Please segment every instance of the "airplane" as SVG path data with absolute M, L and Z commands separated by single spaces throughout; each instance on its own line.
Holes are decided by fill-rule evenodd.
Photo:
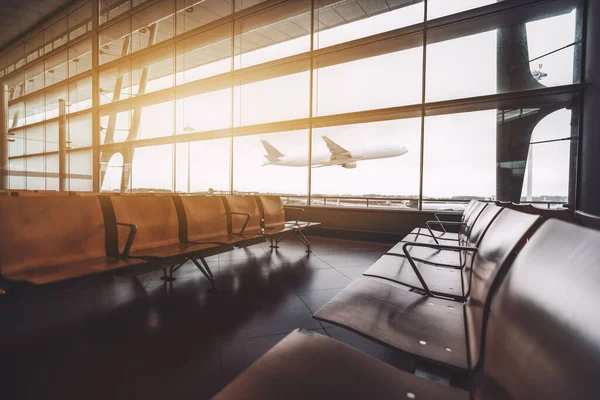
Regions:
M 357 151 L 349 151 L 333 141 L 326 136 L 322 136 L 331 154 L 313 155 L 312 160 L 312 167 L 317 168 L 331 166 L 339 166 L 343 168 L 350 169 L 356 168 L 358 161 L 397 157 L 405 154 L 409 151 L 404 147 L 386 145 L 385 147 L 379 147 Z M 308 156 L 287 156 L 278 150 L 266 140 L 260 140 L 267 153 L 264 157 L 268 160 L 262 166 L 270 165 L 296 167 L 305 167 L 309 165 Z

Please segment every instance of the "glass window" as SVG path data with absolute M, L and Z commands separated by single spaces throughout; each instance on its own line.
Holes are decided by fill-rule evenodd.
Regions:
M 21 102 L 15 104 L 9 105 L 9 129 L 17 128 L 25 125 L 25 102 Z
M 18 159 L 13 159 L 9 160 L 9 169 L 11 173 L 9 177 L 9 185 L 10 189 L 26 190 L 26 159 L 22 158 Z
M 131 67 L 130 62 L 126 61 L 116 66 L 100 72 L 99 80 L 100 84 L 99 88 L 100 104 L 102 105 L 121 100 L 127 99 L 131 97 Z
M 307 196 L 308 172 L 308 150 L 309 140 L 308 129 L 303 130 L 256 135 L 241 136 L 233 138 L 234 160 L 234 193 L 257 193 L 302 196 Z
M 68 52 L 69 58 L 69 77 L 71 77 L 87 71 L 91 70 L 92 62 L 92 54 L 91 56 L 92 45 L 91 40 L 87 40 L 80 43 L 75 46 L 69 48 Z
M 174 127 L 174 102 L 171 101 L 152 105 L 133 110 L 134 122 L 136 113 L 141 113 L 138 132 L 134 131 L 135 128 L 132 124 L 132 136 L 131 140 L 145 139 L 148 138 L 169 136 L 173 135 Z
M 58 54 L 49 58 L 45 62 L 45 83 L 46 87 L 47 87 L 64 80 L 68 77 L 67 51 L 63 51 Z
M 46 119 L 50 119 L 59 117 L 59 100 L 65 100 L 65 106 L 68 105 L 68 93 L 67 86 L 65 85 L 58 88 L 52 90 L 46 93 L 46 100 L 45 105 L 46 115 Z M 65 107 L 65 111 L 67 111 L 69 107 Z
M 41 32 L 28 39 L 25 43 L 25 51 L 28 64 L 29 63 L 37 59 L 44 54 L 44 43 L 43 32 Z
M 103 173 L 101 185 L 101 192 L 120 192 L 121 188 L 121 184 L 124 160 L 121 153 L 114 153 L 109 159 L 105 169 Z
M 177 134 L 186 134 L 212 130 L 229 128 L 231 124 L 231 88 L 196 95 L 177 100 Z
M 236 13 L 238 11 L 239 11 L 252 7 L 266 1 L 267 0 L 234 0 L 234 5 Z
M 267 71 L 259 71 L 261 74 L 252 74 L 236 77 L 236 85 L 234 89 L 234 126 L 241 126 L 305 118 L 309 117 L 310 75 L 307 68 L 302 65 L 295 64 L 290 66 L 292 73 L 277 77 L 272 75 Z M 273 70 L 273 74 L 282 72 L 279 70 Z M 294 72 L 298 69 L 306 71 L 303 72 Z
M 455 24 L 437 29 L 432 29 L 428 35 L 426 98 L 427 102 L 537 89 L 580 82 L 580 77 L 576 75 L 574 65 L 579 65 L 579 52 L 575 52 L 575 47 L 581 47 L 577 18 L 576 5 L 569 6 L 535 9 L 531 8 L 512 10 L 498 16 L 494 15 L 472 27 L 470 21 L 460 25 Z M 535 15 L 535 20 L 531 22 L 531 15 Z
M 444 200 L 443 207 L 461 209 L 465 205 L 459 201 L 473 198 L 490 199 L 496 194 L 496 134 L 497 118 L 495 109 L 482 111 L 425 117 L 425 126 L 423 189 L 423 208 L 436 208 L 440 203 L 431 200 Z
M 91 30 L 92 24 L 92 2 L 89 2 L 72 12 L 68 16 L 68 20 L 69 40 L 72 40 L 78 37 L 83 35 Z
M 42 94 L 40 95 L 36 95 L 27 99 L 26 102 L 26 118 L 25 123 L 27 125 L 42 121 L 44 120 L 44 95 Z
M 433 19 L 476 8 L 503 1 L 504 0 L 428 0 L 428 19 Z
M 232 2 L 229 0 L 206 0 L 200 2 L 196 0 L 176 0 L 177 14 L 176 20 L 177 24 L 177 35 L 210 23 L 231 14 L 232 10 Z
M 153 52 L 145 54 L 132 60 L 132 68 L 133 90 L 134 95 L 139 95 L 165 89 L 173 86 L 174 82 L 174 69 L 173 46 L 167 46 Z
M 121 111 L 119 110 L 102 111 L 100 121 L 101 119 L 101 126 L 100 131 L 102 144 L 106 144 L 119 143 L 128 140 L 131 124 L 131 110 L 125 110 Z
M 46 152 L 59 151 L 59 125 L 58 121 L 54 121 L 45 124 L 45 140 Z
M 25 92 L 28 94 L 33 93 L 44 88 L 44 63 L 41 62 L 28 68 L 25 71 Z
M 44 152 L 44 125 L 37 125 L 37 126 L 26 128 L 26 154 L 39 154 Z
M 23 73 L 19 73 L 7 79 L 7 83 L 9 88 L 9 101 L 17 99 L 25 94 L 25 86 L 24 79 L 25 75 Z M 43 77 L 42 80 L 43 83 Z
M 235 68 L 238 69 L 309 51 L 310 47 L 310 11 L 311 7 L 310 0 L 297 0 L 299 1 L 285 2 L 235 22 Z
M 122 0 L 103 0 L 99 2 L 99 23 L 100 25 L 126 12 L 130 9 L 131 5 L 129 0 L 124 1 Z
M 130 36 L 130 20 L 126 19 L 100 32 L 99 37 L 100 46 L 99 55 L 99 63 L 101 65 L 125 56 L 129 54 L 131 49 Z
M 26 181 L 27 190 L 46 190 L 45 173 L 45 160 L 43 155 L 39 156 L 28 157 L 26 162 L 27 172 L 27 176 Z
M 177 143 L 177 191 L 182 192 L 202 194 L 225 193 L 229 192 L 230 177 L 231 147 L 231 138 L 221 138 L 223 139 L 204 140 L 187 143 Z
M 45 172 L 46 190 L 59 190 L 59 155 L 57 154 L 45 155 Z
M 326 205 L 353 206 L 366 206 L 366 198 L 371 198 L 368 206 L 406 208 L 416 206 L 414 199 L 418 199 L 419 189 L 421 118 L 408 118 L 404 119 L 339 126 L 313 127 L 312 185 L 313 205 L 323 205 L 327 201 Z M 323 197 L 333 198 L 327 200 Z
M 93 191 L 92 176 L 93 171 L 92 154 L 92 150 L 85 150 L 83 151 L 72 151 L 68 153 L 69 183 L 69 190 L 74 191 Z
M 25 130 L 19 130 L 17 131 L 11 132 L 9 139 L 9 157 L 14 157 L 21 156 L 25 154 Z
M 92 104 L 92 81 L 91 77 L 69 83 L 69 103 L 68 112 L 72 113 L 91 108 Z
M 141 147 L 133 149 L 132 182 L 132 192 L 173 192 L 173 145 L 169 144 L 163 145 L 147 147 Z
M 337 44 L 389 31 L 423 22 L 424 14 L 424 1 L 367 1 L 345 0 L 340 1 L 324 0 L 314 0 L 315 6 L 315 49 L 323 48 Z
M 392 42 L 387 46 L 380 44 L 354 49 L 319 58 L 315 62 L 314 82 L 315 92 L 314 115 L 318 116 L 414 104 L 421 103 L 422 81 L 422 54 L 421 39 L 415 36 L 410 38 L 405 38 Z M 373 55 L 372 51 L 379 52 L 383 49 L 383 54 Z
M 167 0 L 154 4 L 150 7 L 135 14 L 132 18 L 132 33 L 131 37 L 132 45 L 132 53 L 173 37 L 174 33 L 174 18 L 173 0 Z
M 92 118 L 91 114 L 82 114 L 84 115 L 71 116 L 68 121 L 69 135 L 69 139 L 71 148 L 76 149 L 76 148 L 92 146 Z
M 53 50 L 67 43 L 68 38 L 67 33 L 67 18 L 63 18 L 58 21 L 49 27 L 44 31 L 45 53 L 48 53 Z
M 177 58 L 176 57 L 177 73 L 176 81 L 178 85 L 205 78 L 227 72 L 231 70 L 232 43 L 231 36 L 231 24 L 227 24 L 222 26 L 178 42 L 176 46 Z
M 16 69 L 21 68 L 26 62 L 25 52 L 25 48 L 24 44 L 18 45 L 8 52 L 7 58 L 8 66 L 7 73 L 11 73 Z

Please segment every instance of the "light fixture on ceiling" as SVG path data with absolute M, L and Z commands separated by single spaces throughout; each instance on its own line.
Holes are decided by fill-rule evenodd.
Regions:
M 186 8 L 185 11 L 188 13 L 192 13 L 194 10 L 194 8 L 192 7 L 188 7 L 190 8 Z
M 54 69 L 51 69 L 47 71 L 49 74 L 53 74 L 55 72 Z
M 139 33 L 144 34 L 148 31 L 147 30 L 146 28 L 141 28 L 139 31 Z
M 78 58 L 74 58 L 72 61 L 72 62 L 77 63 L 81 62 L 80 61 L 80 59 Z

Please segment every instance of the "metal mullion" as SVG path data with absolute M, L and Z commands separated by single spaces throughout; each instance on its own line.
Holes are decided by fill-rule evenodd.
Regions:
M 230 104 L 231 119 L 230 117 L 230 129 L 231 133 L 230 142 L 230 151 L 229 158 L 230 156 L 229 187 L 229 194 L 233 195 L 234 185 L 234 139 L 233 131 L 235 124 L 235 53 L 235 44 L 236 40 L 235 31 L 236 21 L 234 17 L 231 26 L 231 57 L 230 70 L 231 78 L 230 85 L 231 89 Z M 235 0 L 232 0 L 232 16 L 235 15 Z M 240 104 L 241 102 L 241 84 L 240 86 Z M 241 55 L 240 57 L 240 66 L 241 64 Z
M 427 34 L 428 24 L 427 20 L 428 16 L 428 0 L 424 0 L 424 28 L 422 32 L 423 49 L 422 56 L 422 80 L 421 119 L 420 154 L 419 194 L 418 211 L 423 211 L 423 193 L 424 171 L 424 156 L 425 134 L 425 115 L 426 93 L 426 81 L 427 59 Z
M 529 145 L 533 145 L 558 142 L 565 141 L 569 141 L 576 140 L 579 138 L 576 136 L 568 136 L 570 137 L 565 137 L 563 138 L 546 140 L 533 142 L 530 142 Z
M 92 67 L 91 71 L 92 81 L 92 107 L 91 111 L 92 115 L 92 191 L 99 192 L 101 187 L 100 176 L 101 163 L 100 158 L 100 112 L 99 108 L 100 102 L 100 92 L 99 73 L 98 69 L 99 63 L 99 35 L 98 31 L 99 23 L 99 0 L 92 0 Z
M 41 94 L 44 92 L 49 92 L 55 89 L 59 88 L 64 85 L 68 85 L 74 82 L 88 78 L 92 75 L 92 71 L 86 71 L 71 77 L 67 78 L 64 80 L 38 90 L 34 92 L 31 92 L 21 96 L 18 98 L 9 102 L 9 106 L 16 104 Z
M 315 34 L 314 30 L 315 12 L 314 2 L 319 0 L 311 0 L 311 7 L 310 16 L 311 20 L 310 37 L 310 51 L 309 82 L 309 124 L 308 147 L 308 159 L 307 194 L 307 205 L 311 206 L 312 188 L 312 160 L 313 150 L 312 146 L 313 138 L 313 117 L 314 109 L 313 111 L 314 93 L 314 46 Z

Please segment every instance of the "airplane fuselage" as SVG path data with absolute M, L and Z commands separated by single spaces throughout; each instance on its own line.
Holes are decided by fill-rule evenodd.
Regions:
M 321 154 L 313 155 L 312 160 L 312 168 L 338 165 L 347 167 L 359 161 L 372 160 L 396 157 L 406 154 L 409 151 L 403 147 L 387 147 L 385 148 L 379 148 L 355 151 L 350 151 L 348 156 L 336 157 L 329 154 Z M 304 156 L 298 156 L 290 155 L 281 157 L 276 161 L 269 162 L 264 165 L 273 165 L 293 167 L 307 167 L 309 164 L 308 157 Z M 349 168 L 353 168 L 355 165 Z

